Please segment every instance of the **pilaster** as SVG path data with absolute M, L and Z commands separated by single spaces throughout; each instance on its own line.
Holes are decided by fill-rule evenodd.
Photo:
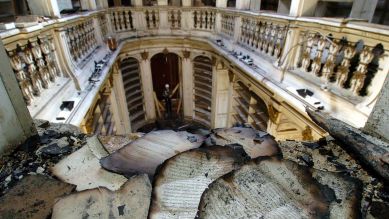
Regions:
M 214 66 L 213 69 L 214 75 L 213 73 L 212 92 L 212 117 L 211 128 L 224 128 L 228 126 L 229 108 L 225 107 L 230 105 L 230 87 L 229 70 L 225 67 L 223 62 L 220 62 Z
M 193 77 L 193 63 L 190 57 L 190 52 L 188 51 L 183 51 L 184 55 L 184 57 L 182 60 L 182 75 L 183 95 L 183 107 L 184 117 L 192 119 L 193 117 L 194 100 L 193 93 L 193 82 L 194 84 Z
M 142 60 L 140 61 L 141 77 L 143 90 L 146 115 L 148 121 L 157 119 L 156 118 L 156 112 L 154 99 L 153 92 L 153 85 L 151 67 L 150 57 L 149 59 L 148 54 L 146 55 L 142 55 Z M 144 54 L 146 53 L 148 52 L 144 52 Z
M 117 112 L 114 112 L 116 123 L 117 130 L 116 134 L 121 135 L 132 133 L 129 114 L 128 109 L 126 104 L 127 102 L 126 97 L 124 91 L 124 86 L 123 84 L 121 72 L 119 68 L 117 63 L 115 63 L 113 67 L 112 78 L 113 76 L 113 88 L 112 90 L 114 95 L 112 104 L 115 104 L 117 109 L 116 108 Z

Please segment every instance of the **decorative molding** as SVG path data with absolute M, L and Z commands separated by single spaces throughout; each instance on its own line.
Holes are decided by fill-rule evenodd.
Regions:
M 145 51 L 141 53 L 141 56 L 142 60 L 146 61 L 149 57 L 149 52 Z

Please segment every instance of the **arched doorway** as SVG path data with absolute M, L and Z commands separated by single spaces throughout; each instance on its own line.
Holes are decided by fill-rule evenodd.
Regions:
M 153 89 L 158 100 L 163 104 L 163 93 L 165 89 L 165 85 L 168 84 L 170 88 L 170 92 L 176 91 L 172 97 L 172 109 L 175 115 L 181 110 L 180 97 L 180 91 L 179 87 L 175 89 L 179 85 L 180 79 L 180 60 L 179 56 L 173 53 L 165 52 L 154 55 L 151 59 L 151 67 L 152 73 Z

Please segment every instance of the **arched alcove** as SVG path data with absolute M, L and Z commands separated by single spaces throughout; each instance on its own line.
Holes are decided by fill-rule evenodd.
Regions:
M 140 69 L 138 60 L 134 58 L 130 57 L 131 58 L 126 58 L 121 61 L 120 65 L 121 75 L 122 73 L 123 86 L 127 103 L 127 107 L 131 123 L 132 130 L 135 131 L 141 126 L 142 126 L 145 120 L 144 97 L 143 99 L 142 84 L 140 74 Z
M 194 119 L 208 126 L 212 125 L 211 124 L 211 117 L 212 95 L 212 62 L 210 58 L 203 56 L 198 56 L 193 60 L 194 90 Z
M 160 102 L 164 100 L 163 94 L 165 89 L 165 85 L 168 84 L 169 86 L 170 93 L 174 95 L 171 96 L 172 104 L 172 112 L 181 111 L 180 96 L 181 89 L 175 87 L 179 86 L 180 80 L 180 74 L 179 74 L 181 66 L 180 65 L 180 58 L 177 54 L 173 53 L 165 52 L 154 55 L 151 59 L 151 66 L 153 86 L 153 90 L 155 93 L 155 95 Z M 177 91 L 173 94 L 174 89 Z M 175 113 L 172 114 L 175 116 Z

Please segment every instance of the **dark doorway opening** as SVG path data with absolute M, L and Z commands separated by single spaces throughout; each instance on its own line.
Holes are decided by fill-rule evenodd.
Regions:
M 176 87 L 179 82 L 179 58 L 177 54 L 171 53 L 159 53 L 151 58 L 151 65 L 153 84 L 153 88 L 159 100 L 164 100 L 162 95 L 165 88 L 165 84 L 169 84 L 171 92 Z M 173 97 L 174 98 L 178 98 L 179 89 Z

